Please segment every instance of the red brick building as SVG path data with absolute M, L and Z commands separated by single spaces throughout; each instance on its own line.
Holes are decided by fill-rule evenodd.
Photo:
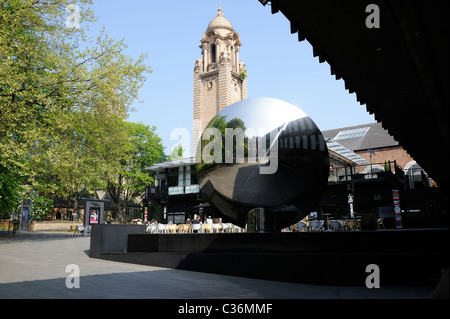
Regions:
M 330 139 L 337 142 L 365 159 L 372 164 L 360 165 L 356 168 L 357 173 L 367 174 L 379 172 L 385 170 L 385 163 L 394 162 L 403 170 L 408 180 L 404 182 L 410 183 L 413 189 L 415 183 L 434 183 L 428 179 L 428 177 L 426 173 L 414 159 L 406 151 L 379 123 L 372 123 L 323 131 L 322 133 L 326 139 Z

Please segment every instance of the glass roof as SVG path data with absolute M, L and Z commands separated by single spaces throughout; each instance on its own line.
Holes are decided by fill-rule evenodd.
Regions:
M 340 131 L 334 138 L 334 140 L 338 140 L 352 138 L 360 137 L 365 136 L 368 131 L 371 128 L 369 127 L 363 127 L 365 128 L 360 128 L 348 130 Z
M 363 158 L 352 151 L 343 146 L 337 142 L 330 140 L 328 142 L 327 140 L 327 145 L 328 149 L 352 161 L 358 164 L 370 164 L 368 163 L 370 162 Z

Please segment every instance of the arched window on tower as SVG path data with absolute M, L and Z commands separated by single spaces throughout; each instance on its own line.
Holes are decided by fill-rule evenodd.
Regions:
M 235 63 L 235 56 L 234 47 L 232 46 L 231 45 L 230 50 L 232 64 L 234 67 Z
M 211 62 L 214 63 L 216 62 L 216 46 L 217 45 L 213 44 L 211 46 Z

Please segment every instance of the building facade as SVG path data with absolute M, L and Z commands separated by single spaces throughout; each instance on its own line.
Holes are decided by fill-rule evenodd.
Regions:
M 386 163 L 395 162 L 397 167 L 401 168 L 405 176 L 405 186 L 408 188 L 435 186 L 435 182 L 428 178 L 428 175 L 421 167 L 399 143 L 384 129 L 380 123 L 371 123 L 367 124 L 328 130 L 322 132 L 325 137 L 347 148 L 363 158 L 368 162 L 364 165 L 357 166 L 357 173 L 364 174 L 375 174 L 386 170 Z

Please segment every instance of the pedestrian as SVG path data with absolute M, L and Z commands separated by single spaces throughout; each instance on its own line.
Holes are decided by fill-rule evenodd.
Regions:
M 199 218 L 197 214 L 194 214 L 194 216 L 192 220 L 191 219 L 192 227 L 195 224 L 196 225 L 200 224 L 200 222 Z M 198 233 L 198 231 L 199 230 L 195 229 L 194 228 L 199 228 L 197 227 L 193 227 L 193 233 L 194 231 L 194 233 Z

